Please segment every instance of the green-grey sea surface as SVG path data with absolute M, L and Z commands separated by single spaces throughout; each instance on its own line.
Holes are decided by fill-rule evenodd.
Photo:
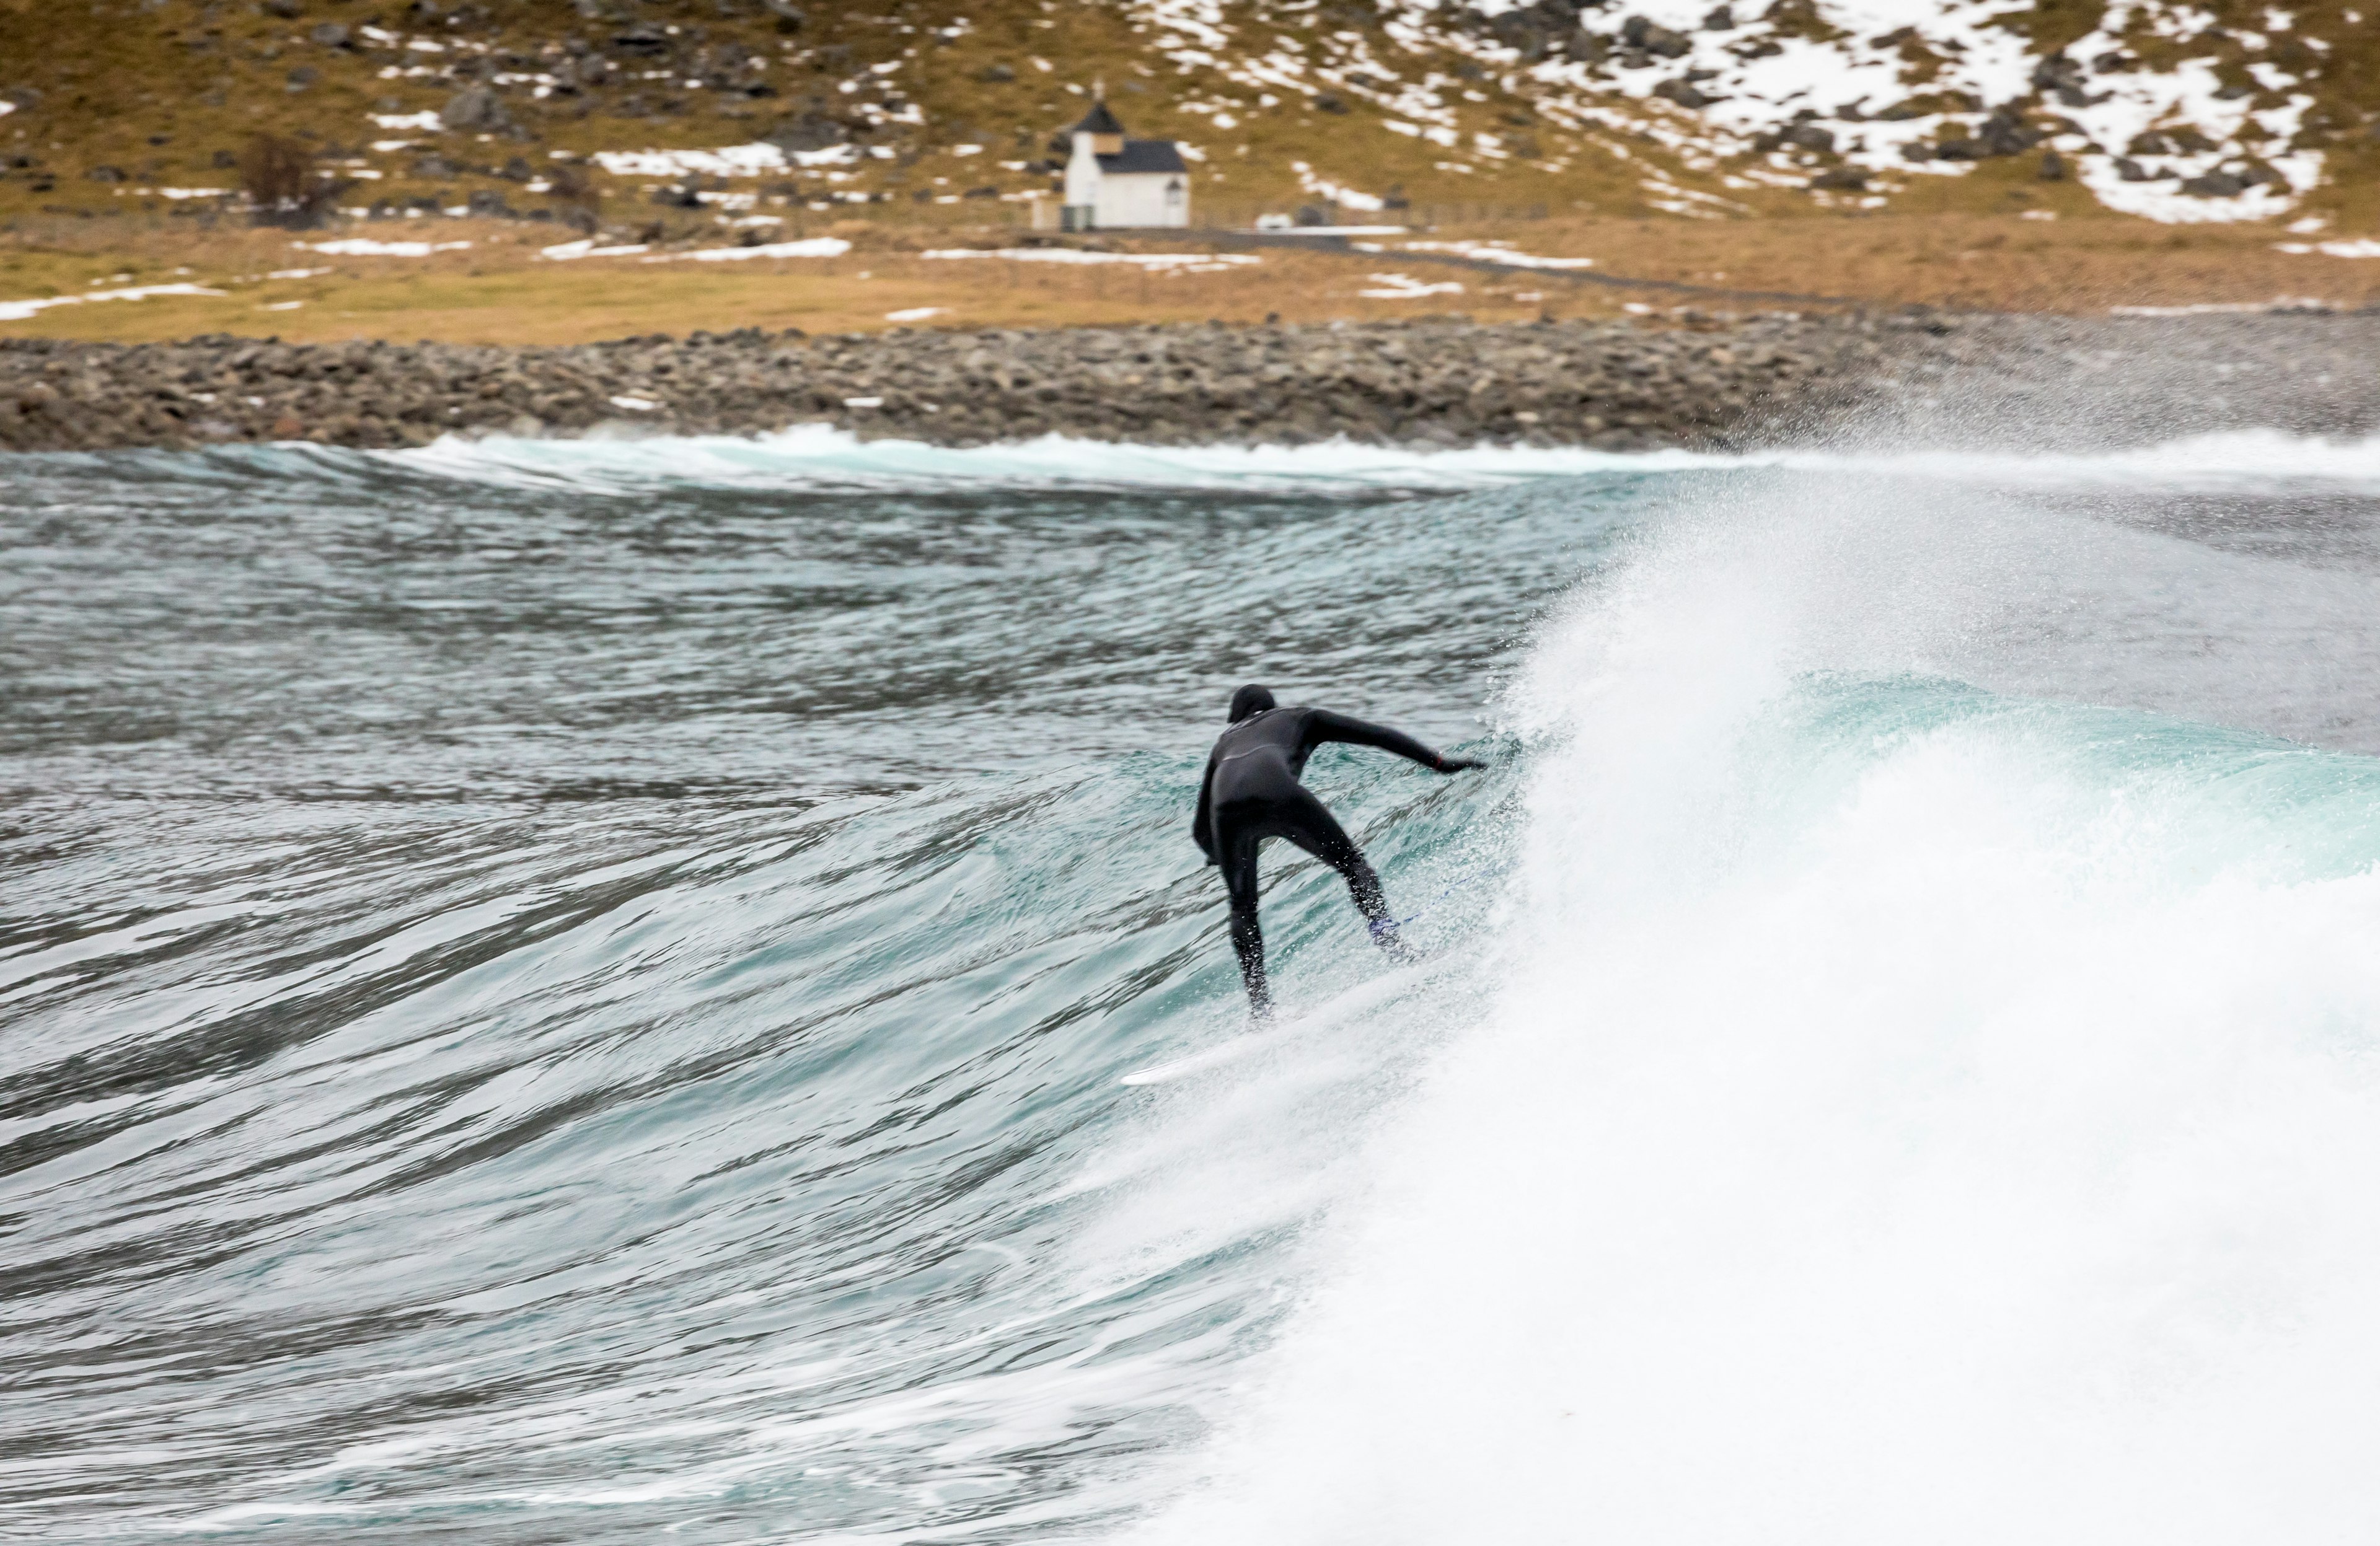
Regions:
M 1154 451 L 1056 443 L 953 453 L 802 432 L 753 441 L 483 442 L 386 455 L 302 448 L 16 457 L 0 481 L 0 1529 L 40 1540 L 630 1541 L 2211 1540 L 2258 1517 L 2325 1540 L 2380 1525 L 2380 1491 L 2335 1469 L 2376 1433 L 2380 1093 L 2372 1079 L 2380 950 L 2380 451 L 2246 436 L 2100 456 Z M 1330 873 L 1275 845 L 1265 912 L 1285 1021 L 1241 1056 L 1155 1085 L 1121 1081 L 1245 1030 L 1217 884 L 1187 829 L 1204 754 L 1239 682 L 1392 723 L 1492 766 L 1447 779 L 1377 754 L 1325 750 L 1307 775 L 1372 855 L 1425 962 L 1390 971 Z

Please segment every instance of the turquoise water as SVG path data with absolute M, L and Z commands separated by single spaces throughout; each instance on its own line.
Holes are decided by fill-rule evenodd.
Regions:
M 37 1539 L 742 1540 L 2255 1540 L 2368 1533 L 2380 1259 L 2380 951 L 2378 453 L 2244 437 L 2100 458 L 1162 453 L 1050 443 L 958 454 L 798 433 L 771 441 L 22 457 L 0 470 L 0 865 L 1 1522 Z M 1275 845 L 1266 910 L 1287 1022 L 1246 1055 L 1154 1087 L 1120 1081 L 1243 1031 L 1219 891 L 1186 835 L 1197 772 L 1232 687 L 1250 678 L 1493 759 L 1459 780 L 1333 749 L 1308 774 L 1370 852 L 1427 960 L 1385 976 L 1335 878 Z

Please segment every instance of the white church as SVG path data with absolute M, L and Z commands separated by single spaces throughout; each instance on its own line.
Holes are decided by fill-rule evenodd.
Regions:
M 1134 227 L 1184 227 L 1190 223 L 1189 174 L 1176 143 L 1169 139 L 1139 140 L 1127 139 L 1123 127 L 1101 99 L 1071 132 L 1073 151 L 1065 170 L 1062 225 L 1068 230 Z

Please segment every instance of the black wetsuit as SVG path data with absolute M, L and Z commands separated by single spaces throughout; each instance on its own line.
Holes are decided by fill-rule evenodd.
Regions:
M 1221 867 L 1231 907 L 1231 936 L 1253 1010 L 1261 1017 L 1270 1009 L 1258 915 L 1258 845 L 1267 838 L 1283 838 L 1331 866 L 1344 878 L 1378 944 L 1401 959 L 1403 953 L 1377 875 L 1329 810 L 1298 781 L 1310 753 L 1322 743 L 1337 742 L 1388 750 L 1441 773 L 1478 766 L 1469 759 L 1448 758 L 1403 733 L 1318 707 L 1274 707 L 1269 692 L 1245 687 L 1233 702 L 1233 719 L 1210 754 L 1194 817 L 1194 836 L 1209 862 Z

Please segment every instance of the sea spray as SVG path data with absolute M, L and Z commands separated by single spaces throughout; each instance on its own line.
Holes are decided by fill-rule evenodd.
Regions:
M 1536 750 L 1490 1006 L 1368 1147 L 1370 1182 L 1316 1249 L 1314 1288 L 1226 1431 L 1206 1481 L 1149 1528 L 1149 1539 L 1432 1542 L 1601 1539 L 1686 1542 L 2344 1539 L 2380 1524 L 2359 1459 L 2380 1435 L 2365 1394 L 2380 1375 L 2380 1084 L 2370 1072 L 2380 1009 L 2380 852 L 2369 815 L 2380 786 L 2370 763 L 2135 713 L 2015 701 L 1903 668 L 1969 655 L 2011 546 L 1957 522 L 1888 519 L 1873 489 L 1840 489 L 1834 503 L 1747 497 L 1724 517 L 1683 520 L 1547 636 L 1512 699 Z

